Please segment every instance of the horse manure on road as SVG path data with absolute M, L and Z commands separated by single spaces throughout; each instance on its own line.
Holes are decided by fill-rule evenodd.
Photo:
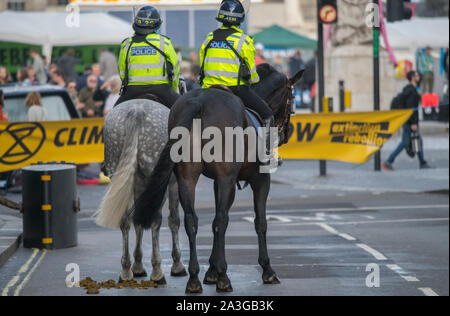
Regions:
M 80 282 L 80 286 L 87 290 L 87 294 L 91 295 L 95 295 L 100 293 L 100 289 L 117 289 L 130 288 L 135 289 L 146 290 L 150 288 L 157 288 L 158 284 L 152 281 L 148 281 L 142 280 L 140 284 L 135 280 L 126 281 L 122 281 L 117 283 L 115 281 L 111 280 L 104 282 L 98 282 L 89 277 L 88 277 Z

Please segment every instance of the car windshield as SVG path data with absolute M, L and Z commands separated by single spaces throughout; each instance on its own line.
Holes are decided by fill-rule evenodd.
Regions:
M 48 120 L 53 121 L 68 120 L 72 119 L 67 109 L 64 101 L 61 96 L 42 96 L 42 103 L 48 114 Z M 25 105 L 25 97 L 18 97 L 5 100 L 5 107 L 3 111 L 8 114 L 8 121 L 13 122 L 28 121 L 27 114 L 28 109 Z

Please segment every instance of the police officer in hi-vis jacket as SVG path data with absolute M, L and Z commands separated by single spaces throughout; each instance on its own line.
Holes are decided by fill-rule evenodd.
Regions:
M 221 4 L 218 15 L 217 20 L 224 24 L 221 28 L 209 34 L 202 46 L 200 52 L 200 63 L 202 70 L 200 77 L 203 89 L 216 85 L 224 85 L 231 89 L 233 93 L 241 98 L 245 106 L 255 111 L 260 115 L 264 122 L 268 136 L 269 136 L 269 128 L 273 125 L 274 119 L 272 111 L 265 101 L 250 89 L 250 85 L 258 83 L 260 79 L 256 70 L 256 64 L 255 60 L 256 54 L 253 38 L 247 35 L 238 27 L 245 19 L 245 10 L 242 4 L 239 0 L 224 0 Z M 268 153 L 271 152 L 270 147 L 270 137 L 267 138 Z
M 125 101 L 137 98 L 145 94 L 155 94 L 166 107 L 171 108 L 179 96 L 178 91 L 180 69 L 180 65 L 177 54 L 169 38 L 165 36 L 156 33 L 161 26 L 162 22 L 159 12 L 153 6 L 145 6 L 137 12 L 133 26 L 135 31 L 135 35 L 123 41 L 121 48 L 118 62 L 120 75 L 123 83 L 121 96 L 116 103 L 116 105 Z

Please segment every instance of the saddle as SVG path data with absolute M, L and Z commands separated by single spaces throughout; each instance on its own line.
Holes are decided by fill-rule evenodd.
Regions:
M 263 126 L 263 120 L 259 114 L 255 111 L 249 108 L 245 105 L 244 104 L 247 116 L 249 117 L 251 121 L 257 129 Z M 233 94 L 232 90 L 228 87 L 223 85 L 213 85 L 209 88 L 212 88 L 220 90 Z
M 153 94 L 149 93 L 145 93 L 140 95 L 135 99 L 144 99 L 156 102 L 163 104 L 160 98 L 157 96 Z

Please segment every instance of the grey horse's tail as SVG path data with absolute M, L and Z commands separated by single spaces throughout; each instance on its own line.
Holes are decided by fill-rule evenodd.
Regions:
M 128 117 L 125 127 L 126 134 L 123 145 L 122 153 L 116 169 L 111 180 L 111 183 L 98 211 L 94 216 L 96 216 L 96 223 L 100 226 L 116 229 L 120 228 L 121 221 L 132 206 L 134 201 L 134 181 L 136 172 L 138 165 L 137 157 L 138 153 L 138 134 L 142 124 L 142 114 L 137 111 L 135 117 Z
M 171 151 L 172 145 L 178 140 L 174 139 L 170 139 L 164 148 L 149 180 L 146 190 L 135 202 L 133 219 L 135 224 L 142 226 L 146 229 L 149 229 L 156 220 L 163 203 L 164 203 L 164 199 L 175 164 L 171 158 Z M 183 115 L 180 115 L 180 120 L 173 124 L 177 127 L 183 127 L 189 130 L 191 129 L 193 120 L 201 110 L 201 104 L 195 103 L 191 103 L 187 104 L 184 104 Z

